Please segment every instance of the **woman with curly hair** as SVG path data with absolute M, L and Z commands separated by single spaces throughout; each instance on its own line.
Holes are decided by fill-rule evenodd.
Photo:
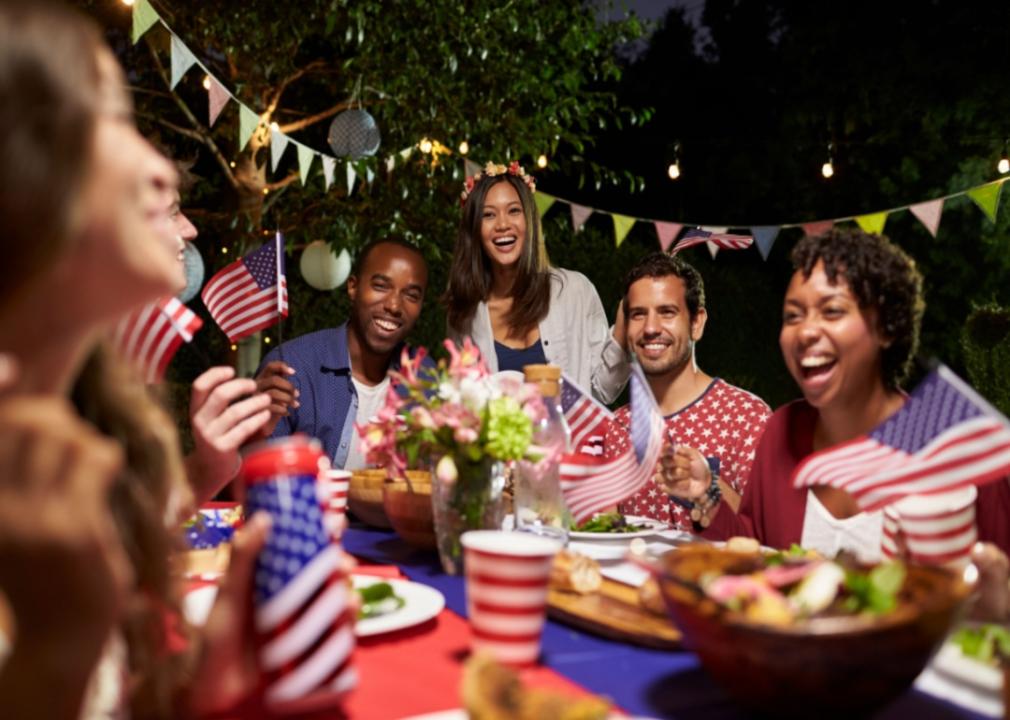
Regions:
M 917 345 L 924 306 L 921 276 L 910 258 L 886 238 L 857 231 L 836 229 L 822 236 L 803 238 L 792 251 L 793 273 L 784 301 L 780 345 L 787 368 L 804 395 L 774 412 L 757 447 L 748 487 L 737 514 L 709 492 L 704 472 L 676 455 L 668 462 L 662 481 L 669 493 L 701 504 L 706 537 L 753 536 L 768 546 L 784 548 L 796 543 L 831 556 L 844 549 L 870 560 L 879 558 L 882 528 L 882 512 L 863 513 L 849 494 L 828 486 L 796 490 L 789 481 L 793 471 L 807 455 L 862 436 L 897 411 L 907 399 L 900 385 L 907 375 Z M 1006 519 L 999 519 L 999 508 L 1007 508 L 1007 483 L 1001 482 L 980 488 L 977 518 L 981 539 L 993 541 L 1007 549 Z
M 601 302 L 593 284 L 581 273 L 551 266 L 544 245 L 540 220 L 534 200 L 535 182 L 515 161 L 508 166 L 489 163 L 482 172 L 468 178 L 462 196 L 462 217 L 444 299 L 447 308 L 449 337 L 458 342 L 467 335 L 475 342 L 491 371 L 522 370 L 523 365 L 548 362 L 560 366 L 567 375 L 606 404 L 616 399 L 627 381 L 630 368 L 624 346 L 623 318 L 619 316 L 612 334 Z

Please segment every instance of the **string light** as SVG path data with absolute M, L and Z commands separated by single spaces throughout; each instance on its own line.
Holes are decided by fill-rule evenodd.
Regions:
M 270 336 L 265 336 L 264 338 L 264 342 L 267 344 L 271 344 L 271 340 Z
M 279 125 L 276 121 L 272 121 L 269 126 L 272 131 L 279 131 Z
M 548 157 L 544 154 L 540 154 L 536 162 L 538 167 L 542 169 L 547 167 L 548 161 Z
M 231 168 L 235 168 L 236 167 L 236 163 L 234 160 L 229 162 L 229 164 Z
M 205 75 L 205 76 L 202 82 L 203 88 L 208 91 L 211 89 L 211 79 L 209 75 Z
M 821 170 L 822 176 L 826 179 L 830 179 L 834 174 L 834 170 L 832 157 L 833 151 L 833 144 L 829 142 L 828 149 L 828 159 L 822 166 Z
M 122 2 L 125 6 L 130 7 L 134 5 L 135 0 L 122 0 Z
M 676 142 L 674 148 L 674 155 L 673 162 L 668 166 L 667 173 L 670 180 L 677 180 L 681 175 L 681 170 L 679 166 L 679 155 L 681 150 L 681 146 L 679 142 Z
M 226 255 L 227 253 L 228 255 L 228 248 L 226 247 L 222 247 L 221 252 Z
M 419 144 L 419 148 L 422 153 L 428 154 L 432 152 L 433 145 L 432 141 L 427 138 L 423 138 Z
M 469 151 L 469 143 L 465 140 L 460 143 L 458 150 L 461 155 L 466 155 Z
M 269 189 L 268 187 L 264 187 L 262 192 L 263 192 L 264 195 L 267 195 L 269 193 Z
M 1007 143 L 1005 139 L 1003 148 L 1003 152 L 1001 157 L 997 164 L 997 169 L 1000 174 L 1007 174 L 1010 170 L 1010 156 L 1008 156 Z
M 238 349 L 236 344 L 232 344 L 230 347 L 233 352 L 238 350 L 236 349 Z

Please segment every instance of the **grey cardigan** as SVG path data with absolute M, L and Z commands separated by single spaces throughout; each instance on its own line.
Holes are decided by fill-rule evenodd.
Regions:
M 581 273 L 560 268 L 552 268 L 552 290 L 549 311 L 539 325 L 540 337 L 547 361 L 558 366 L 582 388 L 590 390 L 599 401 L 610 404 L 618 397 L 626 384 L 630 373 L 630 360 L 626 351 L 614 340 L 601 302 L 593 284 Z M 479 349 L 490 371 L 498 372 L 492 327 L 486 302 L 479 302 L 471 323 L 469 336 Z M 458 343 L 467 335 L 449 326 L 448 336 Z

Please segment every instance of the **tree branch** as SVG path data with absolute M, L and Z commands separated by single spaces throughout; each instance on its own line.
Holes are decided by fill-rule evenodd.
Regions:
M 276 111 L 283 93 L 288 86 L 310 72 L 320 69 L 327 64 L 321 60 L 314 60 L 285 78 L 281 81 L 267 105 L 266 111 L 266 115 L 271 118 Z
M 294 171 L 281 180 L 271 183 L 267 183 L 264 187 L 273 192 L 281 189 L 300 179 L 300 174 L 298 171 Z
M 287 134 L 295 131 L 303 129 L 320 121 L 326 119 L 347 108 L 352 104 L 348 100 L 337 104 L 328 109 L 302 119 L 285 124 L 280 126 L 280 131 Z

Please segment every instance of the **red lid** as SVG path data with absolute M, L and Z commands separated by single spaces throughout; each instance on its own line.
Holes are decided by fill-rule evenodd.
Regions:
M 262 481 L 276 475 L 318 475 L 319 466 L 324 457 L 319 441 L 305 436 L 293 436 L 269 441 L 256 446 L 244 456 L 240 475 L 244 482 L 251 483 Z

